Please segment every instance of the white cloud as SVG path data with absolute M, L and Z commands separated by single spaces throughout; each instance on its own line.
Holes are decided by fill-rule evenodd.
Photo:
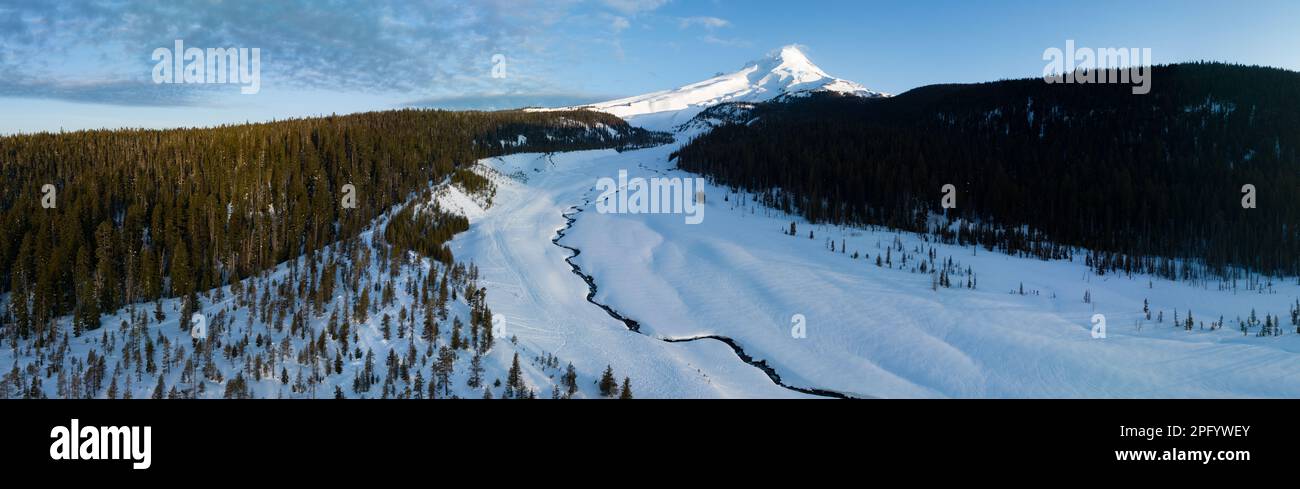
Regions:
M 262 49 L 262 80 L 282 89 L 335 90 L 434 96 L 448 92 L 481 93 L 504 86 L 515 91 L 555 92 L 547 80 L 559 67 L 549 49 L 565 31 L 557 26 L 579 5 L 578 0 L 551 0 L 544 3 L 503 0 L 429 0 L 414 6 L 405 0 L 376 0 L 345 9 L 322 6 L 315 0 L 286 0 L 277 8 L 262 10 L 260 0 L 227 0 L 190 5 L 161 2 L 90 4 L 73 8 L 54 2 L 9 3 L 0 2 L 0 96 L 45 97 L 76 101 L 90 100 L 131 105 L 190 105 L 208 100 L 208 92 L 185 86 L 182 98 L 151 82 L 150 52 L 157 47 L 171 47 L 175 39 L 183 39 L 188 47 L 236 46 Z M 509 57 L 510 76 L 505 79 L 490 78 L 491 56 L 501 52 Z M 89 73 L 111 82 L 78 84 Z
M 616 33 L 618 33 L 630 27 L 630 22 L 625 17 L 617 16 L 613 16 L 611 23 L 611 30 Z
M 603 0 L 603 3 L 609 7 L 626 15 L 632 15 L 643 12 L 647 12 L 655 10 L 668 3 L 669 0 Z
M 750 47 L 751 43 L 746 40 L 738 38 L 730 39 L 724 38 L 720 38 L 711 34 L 706 35 L 701 37 L 700 40 L 706 43 L 730 47 Z
M 150 52 L 182 38 L 189 47 L 237 46 L 262 49 L 262 82 L 279 90 L 363 91 L 369 94 L 418 99 L 489 93 L 566 93 L 574 66 L 590 62 L 593 54 L 607 47 L 613 59 L 623 60 L 624 52 L 618 38 L 671 0 L 422 0 L 373 0 L 347 8 L 334 8 L 315 0 L 281 0 L 279 8 L 262 9 L 262 0 L 220 0 L 193 5 L 164 2 L 107 2 L 65 7 L 62 2 L 0 0 L 0 96 L 38 97 L 128 105 L 187 106 L 219 103 L 224 92 L 191 86 L 161 87 L 152 83 Z M 505 54 L 509 64 L 508 78 L 491 78 L 492 55 Z M 91 75 L 108 82 L 80 84 Z
M 696 16 L 694 17 L 687 17 L 679 19 L 679 27 L 685 29 L 689 27 L 698 25 L 707 29 L 712 29 L 730 26 L 730 22 L 722 18 L 707 16 Z

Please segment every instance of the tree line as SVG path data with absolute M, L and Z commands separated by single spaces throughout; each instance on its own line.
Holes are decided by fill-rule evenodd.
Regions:
M 1154 67 L 1150 95 L 1132 95 L 1129 85 L 1050 85 L 1037 78 L 972 84 L 925 86 L 891 98 L 865 99 L 825 94 L 758 105 L 687 144 L 673 155 L 682 169 L 708 175 L 723 185 L 760 193 L 766 203 L 816 222 L 882 226 L 935 234 L 946 242 L 981 245 L 1009 253 L 1051 258 L 1070 258 L 1074 246 L 1090 249 L 1089 264 L 1099 272 L 1145 272 L 1176 279 L 1240 276 L 1244 271 L 1273 275 L 1300 276 L 1300 73 L 1272 68 L 1215 63 L 1192 63 Z M 942 208 L 943 186 L 955 186 L 956 208 Z M 1243 185 L 1253 185 L 1254 208 L 1244 208 Z
M 78 332 L 98 328 L 100 314 L 133 303 L 184 296 L 191 308 L 195 293 L 235 282 L 358 233 L 378 215 L 433 182 L 440 181 L 478 159 L 518 151 L 563 151 L 655 143 L 665 136 L 630 127 L 616 116 L 586 111 L 536 112 L 457 112 L 412 109 L 202 128 L 155 130 L 133 129 L 28 134 L 0 137 L 0 273 L 0 292 L 11 293 L 2 321 L 22 338 L 52 336 L 55 318 L 72 312 Z

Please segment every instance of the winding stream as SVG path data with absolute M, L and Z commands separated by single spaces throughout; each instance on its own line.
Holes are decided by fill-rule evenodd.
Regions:
M 679 338 L 653 337 L 659 340 L 671 343 L 679 343 L 703 340 L 715 340 L 726 344 L 744 362 L 763 371 L 773 383 L 783 388 L 810 395 L 842 399 L 851 399 L 857 397 L 830 390 L 795 386 L 784 383 L 778 373 L 764 360 L 755 359 L 744 351 L 742 347 L 732 338 L 716 335 L 703 335 L 699 336 Z M 571 206 L 569 211 L 561 214 L 566 220 L 565 226 L 557 231 L 555 236 L 551 241 L 554 245 L 569 250 L 572 254 L 564 260 L 569 264 L 572 272 L 584 280 L 588 286 L 587 301 L 605 311 L 610 317 L 623 323 L 630 331 L 648 336 L 640 331 L 640 323 L 633 319 L 624 316 L 608 305 L 595 300 L 597 289 L 594 277 L 583 272 L 580 266 L 572 261 L 581 253 L 580 249 L 562 244 L 560 240 L 576 221 L 575 215 L 584 211 L 578 206 Z M 582 205 L 590 204 L 589 198 Z

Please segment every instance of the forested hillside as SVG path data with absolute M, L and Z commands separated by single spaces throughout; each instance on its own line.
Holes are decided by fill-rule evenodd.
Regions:
M 54 318 L 73 312 L 75 333 L 100 327 L 100 315 L 129 304 L 167 297 L 186 297 L 184 309 L 193 308 L 195 293 L 235 283 L 287 260 L 317 251 L 331 243 L 354 236 L 390 207 L 480 158 L 518 151 L 556 151 L 655 144 L 666 136 L 629 127 L 619 118 L 595 112 L 461 112 L 402 110 L 198 129 L 89 131 L 0 137 L 0 247 L 0 292 L 12 292 L 2 317 L 6 330 L 23 338 L 53 336 Z
M 879 225 L 934 233 L 947 242 L 980 243 L 991 249 L 1049 258 L 1069 256 L 1071 245 L 1093 250 L 1088 261 L 1098 273 L 1144 271 L 1172 278 L 1240 275 L 1240 268 L 1268 274 L 1300 275 L 1300 72 L 1226 64 L 1200 63 L 1154 67 L 1150 95 L 1132 95 L 1129 85 L 1049 85 L 1038 79 L 922 87 L 888 99 L 822 96 L 744 107 L 742 120 L 727 120 L 675 153 L 680 168 L 712 176 L 722 184 L 763 192 L 768 203 L 819 222 Z M 947 216 L 960 219 L 961 226 L 941 225 L 929 217 L 941 212 L 942 186 L 955 185 L 957 206 Z M 1243 186 L 1255 185 L 1257 208 L 1243 209 Z

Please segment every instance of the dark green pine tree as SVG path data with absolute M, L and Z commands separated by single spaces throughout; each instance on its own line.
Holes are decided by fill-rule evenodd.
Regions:
M 519 362 L 518 353 L 516 352 L 513 357 L 512 364 L 508 372 L 507 385 L 508 390 L 513 393 L 519 398 L 525 397 L 527 389 L 522 379 L 522 374 Z
M 451 349 L 459 349 L 464 346 L 464 342 L 461 333 L 462 324 L 458 317 L 453 320 L 453 325 L 451 339 Z
M 157 384 L 152 394 L 152 399 L 163 399 L 165 395 L 166 390 L 166 386 L 162 375 L 159 375 Z
M 620 391 L 619 398 L 622 399 L 633 399 L 632 391 L 630 385 L 630 378 L 625 377 Z
M 370 301 L 370 287 L 367 286 L 362 289 L 361 293 L 357 299 L 354 309 L 354 316 L 359 323 L 364 323 L 368 316 Z
M 611 397 L 617 394 L 618 384 L 611 366 L 608 365 L 599 382 L 599 390 L 601 395 L 605 397 Z
M 569 397 L 576 393 L 578 388 L 577 383 L 577 376 L 576 371 L 572 363 L 569 363 L 564 374 L 562 376 L 561 380 Z
M 439 333 L 437 324 L 434 318 L 435 312 L 429 308 L 425 309 L 423 326 L 421 332 L 421 339 L 428 342 L 433 342 Z
M 482 374 L 485 370 L 482 366 L 481 354 L 475 353 L 471 359 L 470 370 L 470 376 L 467 381 L 467 386 L 478 389 L 482 384 Z

